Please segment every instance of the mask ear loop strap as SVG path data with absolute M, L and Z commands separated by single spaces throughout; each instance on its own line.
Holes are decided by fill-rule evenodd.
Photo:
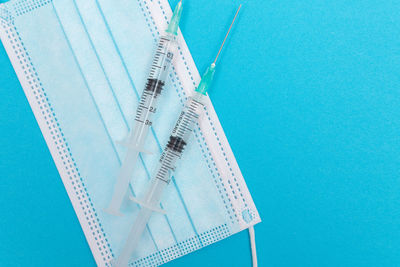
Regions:
M 254 226 L 252 226 L 249 228 L 249 232 L 251 247 L 252 259 L 253 267 L 257 267 L 258 266 L 257 261 L 256 242 L 255 239 L 255 235 Z

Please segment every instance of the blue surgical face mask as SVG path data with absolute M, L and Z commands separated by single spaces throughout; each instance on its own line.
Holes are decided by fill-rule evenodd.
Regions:
M 104 212 L 111 197 L 116 176 L 127 149 L 117 143 L 127 137 L 133 123 L 139 97 L 145 85 L 147 74 L 159 35 L 166 27 L 171 11 L 167 1 L 120 0 L 116 1 L 96 0 L 14 0 L 0 6 L 0 35 L 37 119 L 80 221 L 97 263 L 102 266 L 108 264 L 119 252 L 140 208 L 126 197 L 121 210 L 126 215 L 117 218 Z M 232 235 L 259 222 L 259 216 L 211 103 L 207 100 L 206 110 L 162 199 L 162 207 L 167 214 L 154 214 L 147 227 L 140 246 L 132 257 L 132 262 L 143 265 L 159 265 Z M 141 155 L 131 183 L 129 194 L 140 198 L 156 166 L 162 149 L 186 99 L 194 89 L 200 78 L 183 38 L 180 34 L 177 39 L 180 46 L 164 91 L 151 133 L 147 139 L 146 149 L 152 151 L 153 155 Z

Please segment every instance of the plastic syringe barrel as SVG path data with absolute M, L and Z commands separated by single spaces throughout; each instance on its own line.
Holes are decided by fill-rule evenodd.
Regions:
M 113 196 L 110 203 L 108 207 L 105 211 L 112 215 L 119 216 L 124 215 L 120 212 L 120 208 L 130 183 L 131 175 L 134 169 L 134 162 L 136 162 L 140 152 L 133 150 L 128 150 L 124 160 L 124 164 L 122 164 L 117 181 L 117 182 L 114 186 Z M 128 164 L 128 162 L 131 163 L 132 164 Z
M 129 186 L 139 153 L 144 151 L 143 147 L 150 128 L 153 122 L 152 119 L 158 109 L 157 105 L 159 97 L 161 94 L 166 81 L 175 51 L 176 45 L 176 36 L 171 33 L 166 33 L 159 41 L 147 82 L 139 103 L 135 119 L 135 125 L 128 138 L 126 144 L 128 148 L 127 153 L 122 163 L 113 192 L 112 198 L 106 211 L 111 214 L 116 215 L 122 215 L 120 208 Z
M 160 199 L 162 195 L 162 192 L 167 185 L 164 181 L 154 179 L 151 181 L 151 185 L 146 193 L 146 197 L 143 201 L 147 204 L 146 207 L 142 206 L 133 227 L 132 227 L 125 244 L 118 258 L 113 262 L 112 266 L 119 267 L 124 267 L 128 266 L 129 261 L 139 242 L 153 211 L 147 207 L 156 207 L 160 203 Z
M 187 103 L 182 111 L 176 124 L 171 134 L 169 141 L 160 158 L 157 170 L 151 181 L 147 191 L 143 200 L 144 205 L 141 209 L 133 226 L 130 232 L 127 240 L 120 255 L 113 264 L 117 267 L 126 267 L 141 238 L 142 234 L 151 215 L 152 211 L 149 207 L 154 207 L 153 211 L 158 208 L 164 189 L 167 186 L 171 179 L 172 173 L 175 170 L 177 161 L 181 156 L 194 128 L 195 124 L 204 108 L 204 104 L 202 102 L 203 94 L 194 91 L 194 96 L 188 99 Z

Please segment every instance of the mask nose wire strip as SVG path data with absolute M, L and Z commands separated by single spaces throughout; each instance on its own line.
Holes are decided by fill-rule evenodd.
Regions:
M 255 235 L 254 226 L 251 226 L 249 229 L 250 242 L 251 246 L 251 250 L 253 267 L 257 267 L 258 266 L 257 261 L 256 242 L 255 239 Z

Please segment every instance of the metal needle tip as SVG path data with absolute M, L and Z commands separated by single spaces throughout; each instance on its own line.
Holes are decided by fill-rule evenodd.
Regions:
M 215 59 L 213 63 L 215 65 L 222 50 L 228 37 L 233 26 L 235 21 L 242 6 L 242 4 L 240 4 L 237 10 L 233 20 L 226 35 L 222 44 Z

